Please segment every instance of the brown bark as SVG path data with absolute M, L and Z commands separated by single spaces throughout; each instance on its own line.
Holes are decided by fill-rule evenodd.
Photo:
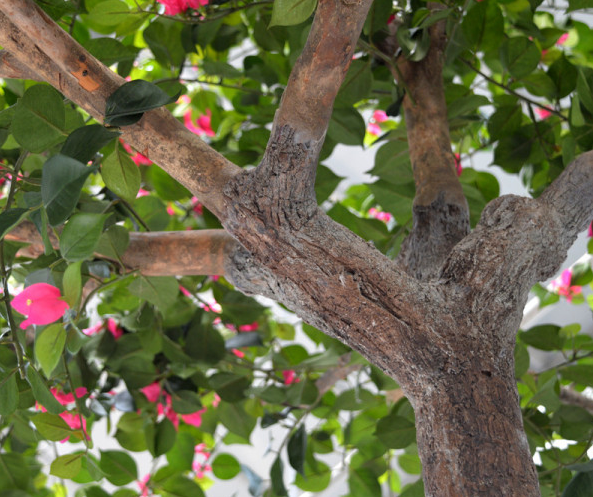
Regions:
M 567 246 L 593 215 L 593 153 L 582 155 L 538 201 L 506 196 L 488 205 L 476 230 L 465 237 L 467 213 L 454 172 L 443 105 L 438 42 L 423 64 L 402 66 L 402 72 L 417 104 L 405 103 L 411 153 L 418 190 L 413 237 L 402 265 L 386 258 L 371 245 L 327 217 L 316 205 L 312 186 L 317 156 L 331 114 L 327 111 L 342 80 L 369 3 L 321 0 L 309 41 L 285 95 L 262 163 L 255 170 L 238 172 L 196 138 L 178 130 L 165 110 L 148 113 L 139 124 L 126 131 L 129 143 L 150 156 L 199 197 L 218 215 L 228 232 L 240 242 L 232 247 L 232 271 L 238 288 L 249 293 L 265 293 L 279 299 L 309 323 L 344 341 L 398 381 L 417 412 L 419 452 L 425 468 L 423 474 L 427 496 L 539 496 L 537 479 L 523 430 L 513 373 L 514 337 L 530 286 L 553 273 L 566 254 Z M 105 97 L 118 83 L 95 61 L 86 58 L 91 78 L 101 84 L 91 92 L 72 73 L 84 52 L 37 11 L 28 21 L 22 16 L 35 6 L 27 1 L 7 0 L 0 5 L 0 44 L 80 105 L 89 105 L 100 119 Z M 22 30 L 40 19 L 47 25 L 34 31 L 35 43 Z M 317 94 L 302 83 L 320 82 Z M 195 164 L 192 155 L 212 162 Z M 417 206 L 427 210 L 427 220 L 420 215 Z M 159 118 L 168 123 L 162 132 Z M 69 54 L 58 51 L 64 43 Z M 330 57 L 333 46 L 337 55 L 333 61 Z

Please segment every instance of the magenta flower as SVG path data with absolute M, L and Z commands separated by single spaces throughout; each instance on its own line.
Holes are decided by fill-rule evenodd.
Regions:
M 593 237 L 593 220 L 589 226 L 588 231 L 588 235 L 589 237 Z
M 113 319 L 112 318 L 108 318 L 107 323 L 107 327 L 108 331 L 112 334 L 114 339 L 117 340 L 123 335 L 123 330 L 122 328 L 118 326 L 117 322 Z
M 296 372 L 293 370 L 285 370 L 281 372 L 283 377 L 285 385 L 289 385 L 291 384 L 300 382 L 300 379 L 296 376 Z
M 198 461 L 194 460 L 192 464 L 192 470 L 196 473 L 196 477 L 199 479 L 204 478 L 206 471 L 212 471 L 212 467 L 207 464 L 211 454 L 211 452 L 207 450 L 206 444 L 202 443 L 196 445 L 194 451 L 196 457 L 201 456 L 204 458 L 203 461 Z
M 376 136 L 380 135 L 382 130 L 378 124 L 373 122 L 370 122 L 367 127 L 367 132 L 372 135 Z
M 195 214 L 198 215 L 202 215 L 203 213 L 203 206 L 195 196 L 192 196 L 190 200 L 192 205 L 192 209 Z
M 27 316 L 27 319 L 20 324 L 21 329 L 26 329 L 30 324 L 41 325 L 45 325 L 53 322 L 61 318 L 69 307 L 67 303 L 63 301 L 59 289 L 46 283 L 36 283 L 27 287 L 11 301 L 11 306 L 19 313 Z
M 187 129 L 199 136 L 204 135 L 212 137 L 215 136 L 215 133 L 211 126 L 211 113 L 210 109 L 206 109 L 206 114 L 199 117 L 194 126 L 190 108 L 184 114 L 184 123 Z
M 567 269 L 562 272 L 560 277 L 552 282 L 551 284 L 557 294 L 566 297 L 567 301 L 571 302 L 573 297 L 582 293 L 582 287 L 577 285 L 571 285 L 572 275 L 571 269 Z
M 201 6 L 206 6 L 209 2 L 208 0 L 156 0 L 165 6 L 165 15 L 175 15 L 184 12 L 189 8 L 193 9 L 197 9 Z
M 151 165 L 152 161 L 142 154 L 138 152 L 134 152 L 129 144 L 125 143 L 124 141 L 120 139 L 120 142 L 127 153 L 130 154 L 132 160 L 137 166 L 144 165 Z
M 462 173 L 463 168 L 461 162 L 460 154 L 454 154 L 455 160 L 455 165 L 457 176 L 459 177 Z
M 169 419 L 177 430 L 181 419 L 184 423 L 198 427 L 201 425 L 201 416 L 207 410 L 204 408 L 193 413 L 181 415 L 175 412 L 172 407 L 172 400 L 171 395 L 164 391 L 158 382 L 153 383 L 140 389 L 140 390 L 146 397 L 149 402 L 157 403 L 157 412 L 159 416 L 163 415 Z
M 242 325 L 241 324 L 238 328 L 239 332 L 251 332 L 256 330 L 260 327 L 257 321 L 254 322 L 250 324 Z
M 137 484 L 141 492 L 141 496 L 144 497 L 148 496 L 149 489 L 147 485 L 151 477 L 151 473 L 147 473 L 141 480 L 137 480 Z
M 563 45 L 567 40 L 569 36 L 569 34 L 567 33 L 565 33 L 560 36 L 560 38 L 556 41 L 556 45 Z
M 388 120 L 388 117 L 385 111 L 381 110 L 376 110 L 373 114 L 373 121 L 379 123 L 384 122 Z
M 393 217 L 391 213 L 387 212 L 381 211 L 373 207 L 369 209 L 368 213 L 370 216 L 387 223 L 392 220 Z
M 544 108 L 536 107 L 535 109 L 535 113 L 537 114 L 539 118 L 543 120 L 546 119 L 551 116 L 552 112 L 548 108 Z
M 65 393 L 61 391 L 56 388 L 51 388 L 50 390 L 58 402 L 62 405 L 66 405 L 75 402 L 75 397 L 80 398 L 84 396 L 87 392 L 87 387 L 77 387 L 74 393 Z
M 245 357 L 245 353 L 238 349 L 234 348 L 230 350 L 233 354 L 239 358 L 243 358 Z

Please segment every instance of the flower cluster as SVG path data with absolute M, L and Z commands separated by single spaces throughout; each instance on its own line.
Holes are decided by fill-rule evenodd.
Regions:
M 386 223 L 390 222 L 393 218 L 392 214 L 388 212 L 380 211 L 373 207 L 369 209 L 368 214 L 372 217 Z
M 30 325 L 44 325 L 49 324 L 61 318 L 69 307 L 67 303 L 62 299 L 59 289 L 46 283 L 36 283 L 27 287 L 12 299 L 11 306 L 18 312 L 28 317 L 20 325 L 21 329 L 26 329 Z
M 371 118 L 367 128 L 368 133 L 376 136 L 380 135 L 382 131 L 379 124 L 388 120 L 388 117 L 385 111 L 380 110 L 376 110 L 373 114 L 372 118 Z
M 198 427 L 201 425 L 201 416 L 206 410 L 205 408 L 196 411 L 190 414 L 179 414 L 175 412 L 172 406 L 172 400 L 171 395 L 164 391 L 158 381 L 140 389 L 140 390 L 146 397 L 149 402 L 157 403 L 157 414 L 166 416 L 177 429 L 181 419 L 184 423 Z
M 572 277 L 572 273 L 571 269 L 567 269 L 562 272 L 560 277 L 552 282 L 551 284 L 555 292 L 559 295 L 566 297 L 567 301 L 571 302 L 576 295 L 580 295 L 582 291 L 582 287 L 577 285 L 571 285 Z
M 205 135 L 213 138 L 216 134 L 212 128 L 211 123 L 211 116 L 212 114 L 210 109 L 206 109 L 206 113 L 197 118 L 195 125 L 192 116 L 192 111 L 190 107 L 184 112 L 183 117 L 184 123 L 187 129 L 199 136 Z M 191 100 L 188 95 L 183 95 L 179 98 L 178 103 L 190 104 Z
M 174 15 L 185 12 L 189 8 L 193 9 L 197 9 L 202 6 L 208 5 L 209 0 L 156 0 L 165 6 L 165 15 Z

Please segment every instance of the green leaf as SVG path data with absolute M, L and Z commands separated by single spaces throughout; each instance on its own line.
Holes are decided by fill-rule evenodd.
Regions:
M 159 18 L 150 23 L 148 27 L 143 32 L 143 37 L 159 63 L 165 67 L 179 67 L 182 63 L 185 57 L 185 51 L 182 42 L 182 36 L 183 24 L 170 19 L 161 19 Z
M 515 105 L 507 105 L 499 107 L 496 110 L 490 117 L 488 121 L 488 131 L 492 139 L 496 140 L 504 136 L 510 135 L 518 129 L 521 125 L 523 116 L 521 106 L 517 104 Z
M 66 301 L 71 308 L 76 308 L 78 302 L 82 291 L 81 260 L 68 265 L 64 273 L 63 281 L 64 295 Z
M 41 435 L 48 440 L 53 441 L 60 441 L 68 438 L 74 433 L 68 425 L 60 416 L 46 412 L 42 412 L 31 417 L 31 420 Z
M 163 420 L 153 425 L 149 425 L 149 428 L 145 428 L 146 438 L 146 445 L 153 457 L 157 457 L 166 453 L 174 446 L 176 435 L 176 431 L 171 421 L 166 416 Z
M 74 130 L 68 137 L 62 147 L 61 154 L 75 159 L 84 164 L 92 160 L 97 152 L 117 137 L 122 133 L 110 131 L 100 124 L 92 124 Z
M 58 414 L 65 410 L 63 406 L 58 402 L 48 388 L 40 374 L 30 363 L 27 369 L 27 380 L 31 386 L 34 398 L 43 406 L 46 408 L 49 413 Z
M 554 62 L 550 67 L 547 73 L 555 84 L 555 97 L 559 99 L 565 97 L 575 89 L 578 75 L 577 68 L 563 55 Z
M 117 195 L 129 203 L 133 203 L 139 190 L 141 182 L 141 176 L 139 168 L 133 161 L 123 148 L 117 145 L 114 151 L 108 157 L 103 160 L 101 168 L 101 174 L 106 186 Z
M 0 491 L 19 490 L 28 490 L 31 476 L 30 471 L 30 466 L 24 456 L 14 451 L 9 453 L 0 453 Z M 11 495 L 7 491 L 6 495 Z
M 162 200 L 179 200 L 191 197 L 191 194 L 187 189 L 159 167 L 154 164 L 150 169 L 150 175 L 154 189 Z
M 315 9 L 317 2 L 316 0 L 274 0 L 271 21 L 268 27 L 270 28 L 274 26 L 290 26 L 299 24 L 305 21 L 311 16 Z
M 35 350 L 35 356 L 46 376 L 49 378 L 51 373 L 57 365 L 61 357 L 66 340 L 66 333 L 62 323 L 56 323 L 46 327 L 36 338 L 34 346 Z
M 109 215 L 82 212 L 74 215 L 70 219 L 66 224 L 60 238 L 60 251 L 62 255 L 67 261 L 72 262 L 81 261 L 92 257 L 96 246 L 100 238 L 105 221 Z
M 327 133 L 328 137 L 338 143 L 342 143 L 346 145 L 362 145 L 365 133 L 365 123 L 359 112 L 353 108 L 335 108 L 332 114 Z
M 181 475 L 176 475 L 166 481 L 163 485 L 163 497 L 204 497 L 203 491 L 197 483 Z
M 19 394 L 16 378 L 16 369 L 4 374 L 0 369 L 0 416 L 8 416 L 14 412 L 18 406 Z
M 560 327 L 555 325 L 540 325 L 523 332 L 519 333 L 520 339 L 526 344 L 538 349 L 550 351 L 562 349 L 565 339 L 560 333 Z
M 236 402 L 238 403 L 221 402 L 217 409 L 220 422 L 231 432 L 248 441 L 251 433 L 255 427 L 256 423 L 256 418 L 248 414 L 245 410 L 242 403 Z
M 227 63 L 219 61 L 204 60 L 201 66 L 204 72 L 209 75 L 223 77 L 221 78 L 236 79 L 242 77 L 242 73 L 239 70 Z
M 401 416 L 393 414 L 389 414 L 378 421 L 375 432 L 375 436 L 387 447 L 401 449 L 405 448 L 416 440 L 416 431 L 414 423 Z
M 569 482 L 562 493 L 562 497 L 593 497 L 593 472 L 585 472 L 577 473 Z
M 189 433 L 182 431 L 177 433 L 174 446 L 166 454 L 166 458 L 169 466 L 177 471 L 190 471 L 192 468 L 192 463 L 195 453 L 195 442 L 193 436 Z M 212 464 L 212 465 L 214 469 L 214 464 Z
M 113 484 L 119 486 L 125 485 L 137 479 L 138 475 L 136 463 L 132 457 L 126 453 L 121 451 L 111 451 L 101 451 L 100 469 L 104 472 L 108 481 Z
M 567 12 L 572 12 L 577 10 L 581 10 L 593 8 L 593 0 L 568 0 L 568 4 L 569 6 Z M 563 496 L 564 497 L 564 493 Z
M 288 457 L 290 465 L 299 473 L 304 475 L 304 466 L 307 443 L 307 436 L 303 424 L 301 424 L 297 430 L 292 434 L 288 442 L 287 449 Z
M 83 453 L 69 454 L 58 456 L 51 464 L 49 473 L 60 478 L 66 478 L 70 479 L 75 477 L 79 473 L 82 466 L 82 459 L 84 455 Z
M 357 497 L 373 497 L 381 495 L 381 487 L 376 476 L 370 468 L 361 467 L 354 469 L 350 469 L 348 482 L 351 495 L 355 495 Z
M 66 123 L 66 115 L 62 97 L 58 91 L 47 85 L 38 84 L 27 89 L 16 108 L 11 127 L 11 131 L 16 141 L 27 150 L 33 153 L 39 153 L 44 151 L 64 140 L 66 134 L 64 130 Z
M 225 343 L 223 338 L 219 332 L 211 326 L 205 325 L 195 318 L 188 332 L 187 338 L 184 350 L 189 356 L 196 360 L 210 364 L 215 364 L 225 357 Z
M 505 40 L 500 49 L 501 60 L 503 67 L 509 71 L 512 76 L 519 79 L 529 74 L 535 70 L 541 59 L 541 53 L 537 46 L 530 40 L 526 37 L 513 37 Z
M 275 460 L 271 468 L 270 473 L 272 488 L 274 495 L 281 496 L 287 496 L 288 494 L 283 481 L 283 464 L 279 454 Z
M 252 298 L 236 291 L 228 291 L 219 298 L 216 294 L 215 296 L 222 308 L 223 316 L 236 325 L 240 325 L 249 324 L 257 320 L 261 315 L 265 308 Z
M 29 209 L 21 208 L 11 208 L 13 209 L 6 210 L 0 213 L 0 238 L 4 238 L 5 235 L 13 228 L 17 225 L 27 216 L 30 211 Z
M 560 371 L 562 378 L 571 381 L 573 381 L 581 385 L 588 386 L 593 386 L 593 365 L 580 365 L 576 365 L 563 367 Z
M 176 101 L 178 96 L 171 97 L 157 86 L 155 84 L 141 80 L 136 80 L 126 83 L 121 86 L 112 94 L 108 98 L 106 102 L 105 117 L 104 122 L 109 125 L 116 126 L 125 126 L 133 124 L 140 120 L 144 112 L 163 106 Z
M 209 378 L 209 383 L 222 399 L 228 402 L 236 402 L 245 398 L 245 391 L 251 384 L 250 378 L 239 374 L 227 372 L 217 372 Z
M 100 2 L 95 2 L 93 6 L 89 8 L 88 20 L 102 27 L 109 27 L 116 26 L 125 21 L 130 14 L 127 4 L 121 0 L 104 0 Z
M 336 98 L 336 106 L 351 106 L 367 97 L 373 85 L 373 78 L 370 61 L 354 60 L 350 66 Z
M 295 479 L 295 483 L 300 489 L 311 492 L 319 492 L 325 489 L 328 485 L 331 479 L 331 469 L 324 463 L 322 461 L 314 460 L 314 465 L 308 462 L 305 466 L 305 475 L 297 474 Z
M 46 161 L 43 167 L 41 186 L 41 194 L 43 203 L 46 209 L 49 221 L 52 226 L 58 225 L 64 222 L 73 210 L 77 203 L 83 186 L 88 176 L 97 169 L 88 167 L 73 158 L 58 154 Z
M 112 225 L 103 232 L 100 237 L 96 247 L 95 252 L 111 259 L 117 260 L 122 257 L 129 245 L 129 231 L 121 225 Z
M 472 5 L 463 19 L 461 26 L 466 39 L 469 45 L 476 50 L 486 51 L 498 48 L 503 37 L 504 31 L 504 19 L 498 3 L 492 0 L 486 0 L 482 2 L 477 2 Z
M 324 165 L 320 164 L 317 169 L 317 172 L 315 186 L 317 201 L 320 204 L 329 198 L 343 178 L 337 175 L 330 169 Z
M 174 277 L 147 277 L 141 275 L 133 280 L 128 287 L 129 291 L 134 295 L 149 302 L 162 310 L 165 310 L 172 305 L 175 301 L 179 292 L 179 285 L 177 281 Z
M 593 114 L 593 70 L 590 68 L 578 66 L 577 87 L 577 92 L 580 101 L 589 112 Z
M 214 474 L 218 479 L 225 480 L 232 479 L 241 471 L 241 467 L 239 463 L 235 457 L 230 454 L 222 453 L 218 454 L 212 463 L 212 470 Z

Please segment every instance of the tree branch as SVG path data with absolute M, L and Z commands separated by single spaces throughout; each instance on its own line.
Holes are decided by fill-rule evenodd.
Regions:
M 36 73 L 99 121 L 103 119 L 106 99 L 125 81 L 91 55 L 30 0 L 5 0 L 0 5 L 0 44 L 11 54 L 12 58 Z M 158 164 L 173 177 L 183 184 L 213 212 L 218 215 L 224 208 L 220 190 L 227 181 L 240 170 L 192 133 L 164 108 L 146 112 L 138 124 L 123 128 L 123 138 L 135 148 Z
M 453 246 L 469 232 L 469 209 L 456 173 L 454 157 L 451 149 L 442 73 L 444 48 L 446 43 L 445 22 L 441 21 L 430 27 L 431 46 L 425 58 L 418 62 L 412 62 L 401 57 L 392 71 L 395 78 L 408 89 L 403 102 L 410 154 L 416 188 L 413 209 L 413 230 L 404 243 L 398 259 L 410 273 L 421 279 L 428 279 L 435 276 Z M 383 50 L 390 50 L 389 57 L 397 52 L 396 32 L 399 25 L 395 22 L 390 25 L 392 31 L 388 40 L 382 44 Z
M 31 70 L 8 52 L 3 49 L 0 52 L 0 78 L 28 79 L 38 81 L 42 80 L 37 74 Z

